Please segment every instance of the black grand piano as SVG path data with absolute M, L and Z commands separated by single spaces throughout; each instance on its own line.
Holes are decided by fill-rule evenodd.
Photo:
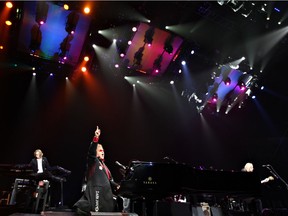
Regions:
M 240 214 L 251 215 L 256 215 L 253 213 L 259 213 L 260 209 L 257 203 L 261 194 L 261 181 L 256 173 L 251 172 L 208 170 L 197 168 L 190 165 L 178 163 L 164 163 L 141 161 L 132 161 L 126 169 L 125 176 L 121 182 L 118 194 L 126 199 L 130 200 L 130 207 L 127 207 L 130 211 L 149 216 L 160 215 L 170 216 L 179 215 L 183 216 L 190 215 L 206 215 L 203 209 L 210 209 L 213 215 L 236 215 Z M 177 200 L 177 197 L 185 197 L 184 203 Z
M 143 197 L 151 199 L 159 199 L 179 194 L 186 194 L 221 195 L 252 197 L 259 196 L 261 191 L 261 182 L 257 174 L 249 172 L 231 171 L 205 170 L 195 168 L 189 165 L 178 163 L 164 163 L 140 161 L 132 161 L 129 167 L 124 178 L 121 183 L 119 194 L 130 198 Z

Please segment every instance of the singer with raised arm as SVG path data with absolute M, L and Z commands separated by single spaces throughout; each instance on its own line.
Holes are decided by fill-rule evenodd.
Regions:
M 119 186 L 113 179 L 111 173 L 107 167 L 104 162 L 104 150 L 103 146 L 99 142 L 101 131 L 99 127 L 97 126 L 92 142 L 90 144 L 87 157 L 87 164 L 84 183 L 85 183 L 85 187 L 83 188 L 84 192 L 80 200 L 75 203 L 74 206 L 76 208 L 79 215 L 90 215 L 90 212 L 111 212 L 115 211 L 115 203 L 113 197 L 113 190 L 119 188 Z

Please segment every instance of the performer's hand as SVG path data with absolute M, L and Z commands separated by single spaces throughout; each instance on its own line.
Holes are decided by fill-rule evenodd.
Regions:
M 84 192 L 86 190 L 87 184 L 83 184 L 81 190 L 81 192 Z
M 101 132 L 101 131 L 97 125 L 97 127 L 95 131 L 95 136 L 98 137 L 100 136 Z

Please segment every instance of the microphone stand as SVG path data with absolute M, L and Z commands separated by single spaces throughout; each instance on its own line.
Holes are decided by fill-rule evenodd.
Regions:
M 270 164 L 268 167 L 267 165 L 267 168 L 270 172 L 275 178 L 280 180 L 286 187 L 287 191 L 288 189 L 288 184 L 275 170 Z

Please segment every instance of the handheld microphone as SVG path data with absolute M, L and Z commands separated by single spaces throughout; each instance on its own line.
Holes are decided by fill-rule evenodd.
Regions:
M 128 169 L 126 167 L 119 162 L 117 161 L 115 161 L 115 164 L 119 166 L 121 168 L 125 170 Z

